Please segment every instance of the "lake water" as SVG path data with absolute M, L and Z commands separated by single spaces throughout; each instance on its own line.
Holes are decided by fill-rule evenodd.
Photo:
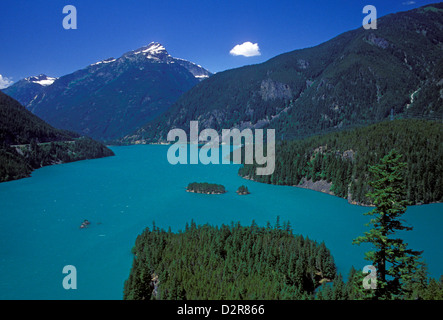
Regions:
M 361 270 L 368 263 L 363 256 L 368 247 L 351 245 L 352 239 L 362 234 L 368 228 L 363 225 L 370 219 L 362 214 L 370 209 L 349 204 L 343 199 L 301 188 L 268 185 L 242 179 L 237 175 L 238 165 L 169 165 L 166 156 L 168 146 L 133 146 L 129 147 L 114 147 L 115 157 L 51 166 L 34 171 L 30 178 L 0 184 L 0 299 L 122 299 L 124 280 L 128 277 L 132 261 L 131 249 L 138 234 L 155 221 L 156 226 L 175 231 L 185 228 L 185 224 L 193 219 L 198 224 L 210 223 L 214 225 L 229 224 L 233 221 L 249 226 L 254 219 L 259 225 L 274 224 L 278 215 L 281 222 L 289 220 L 294 232 L 325 243 L 332 252 L 339 271 L 346 276 L 351 266 Z M 439 277 L 443 272 L 443 256 L 440 247 L 443 242 L 443 203 L 410 207 L 404 218 L 414 227 L 414 231 L 405 233 L 405 238 L 412 248 L 422 250 L 432 277 Z M 186 185 L 193 181 L 221 183 L 229 192 L 222 195 L 204 195 L 185 192 Z M 64 275 L 62 271 L 65 265 L 75 265 L 77 272 L 77 290 L 65 290 L 62 285 Z M 235 192 L 242 183 L 252 192 L 247 196 L 239 196 Z M 87 218 L 92 224 L 85 230 L 78 227 Z

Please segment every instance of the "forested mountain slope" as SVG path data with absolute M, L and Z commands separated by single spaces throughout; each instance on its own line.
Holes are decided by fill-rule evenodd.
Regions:
M 342 129 L 350 126 L 370 124 L 389 118 L 392 112 L 395 116 L 441 119 L 443 115 L 443 90 L 442 65 L 443 39 L 443 2 L 408 11 L 392 14 L 379 18 L 377 30 L 366 30 L 362 27 L 342 34 L 318 46 L 294 51 L 280 55 L 264 63 L 221 72 L 200 83 L 186 93 L 165 113 L 157 119 L 148 123 L 141 129 L 123 139 L 123 143 L 137 143 L 165 141 L 168 130 L 177 127 L 189 130 L 190 120 L 198 120 L 201 128 L 225 129 L 234 128 L 275 128 L 279 138 L 289 139 Z
M 404 120 L 387 121 L 365 127 L 326 134 L 289 142 L 284 141 L 276 146 L 276 162 L 274 174 L 267 176 L 259 176 L 255 174 L 256 165 L 245 165 L 238 171 L 241 176 L 261 182 L 282 185 L 301 186 L 347 198 L 351 202 L 369 204 L 366 194 L 369 190 L 368 182 L 369 176 L 368 168 L 376 163 L 392 149 L 396 149 L 403 156 L 402 161 L 407 163 L 405 179 L 408 200 L 410 204 L 437 202 L 443 201 L 443 123 L 427 120 L 403 119 Z
M 14 99 L 1 92 L 0 93 L 0 182 L 23 178 L 29 176 L 33 169 L 39 168 L 46 165 L 109 156 L 113 155 L 112 151 L 102 144 L 86 137 L 81 137 L 77 134 L 70 132 L 54 128 L 27 110 Z

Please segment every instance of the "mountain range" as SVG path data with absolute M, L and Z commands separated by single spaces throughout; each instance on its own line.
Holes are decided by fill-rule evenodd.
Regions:
M 122 143 L 145 143 L 165 141 L 168 131 L 173 128 L 188 130 L 190 121 L 198 120 L 201 129 L 208 128 L 219 130 L 223 128 L 275 128 L 279 138 L 292 139 L 381 121 L 390 117 L 415 117 L 441 120 L 443 115 L 443 2 L 408 11 L 392 14 L 379 18 L 377 30 L 366 30 L 362 27 L 342 34 L 317 46 L 282 54 L 263 63 L 220 72 L 201 82 L 183 95 L 162 115 L 123 139 Z
M 2 91 L 17 99 L 31 111 L 55 127 L 69 130 L 104 141 L 117 141 L 124 144 L 165 142 L 168 131 L 174 128 L 189 130 L 189 121 L 198 120 L 200 129 L 211 128 L 219 131 L 224 128 L 276 128 L 278 138 L 287 140 L 374 123 L 390 118 L 410 118 L 443 119 L 443 2 L 408 11 L 387 15 L 378 19 L 377 30 L 360 28 L 346 32 L 320 45 L 282 54 L 263 63 L 220 72 L 214 75 L 200 66 L 185 60 L 171 57 L 162 45 L 154 42 L 144 47 L 126 53 L 117 59 L 111 58 L 92 64 L 85 68 L 59 78 L 51 78 L 44 75 L 23 79 Z
M 155 118 L 170 107 L 180 96 L 202 80 L 209 77 L 211 73 L 200 66 L 185 60 L 172 57 L 160 43 L 153 42 L 146 46 L 126 53 L 117 59 L 111 58 L 91 64 L 85 68 L 59 78 L 53 78 L 42 75 L 23 79 L 2 91 L 16 99 L 29 110 L 55 127 L 69 130 L 101 140 L 107 140 L 119 138 L 135 130 L 142 125 Z

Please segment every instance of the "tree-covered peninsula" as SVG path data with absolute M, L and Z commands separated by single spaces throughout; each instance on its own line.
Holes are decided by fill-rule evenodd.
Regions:
M 369 176 L 369 167 L 375 164 L 392 149 L 396 149 L 403 157 L 406 167 L 405 172 L 406 200 L 411 204 L 443 202 L 443 123 L 435 121 L 417 120 L 409 119 L 388 121 L 368 126 L 299 140 L 283 141 L 276 146 L 276 155 L 275 170 L 273 174 L 268 176 L 261 176 L 255 175 L 257 164 L 245 165 L 238 170 L 240 176 L 260 182 L 281 185 L 300 186 L 333 194 L 340 197 L 347 198 L 351 203 L 370 204 L 372 200 L 365 195 L 371 190 L 368 184 Z
M 80 137 L 78 134 L 67 131 L 54 128 L 27 110 L 15 100 L 0 91 L 0 182 L 8 181 L 23 178 L 29 176 L 33 170 L 47 165 L 70 162 L 87 159 L 91 159 L 115 155 L 114 153 L 104 145 L 87 137 Z
M 134 256 L 131 272 L 124 286 L 124 299 L 144 300 L 155 299 L 185 299 L 190 300 L 205 299 L 214 300 L 263 299 L 267 300 L 282 299 L 302 299 L 312 297 L 315 289 L 323 283 L 336 277 L 336 269 L 333 258 L 324 243 L 318 243 L 300 235 L 294 235 L 289 223 L 280 224 L 278 218 L 275 226 L 260 227 L 253 222 L 250 226 L 242 226 L 238 223 L 219 227 L 207 225 L 197 225 L 193 222 L 182 231 L 175 233 L 158 228 L 154 225 L 152 229 L 147 228 L 137 239 L 132 251 Z

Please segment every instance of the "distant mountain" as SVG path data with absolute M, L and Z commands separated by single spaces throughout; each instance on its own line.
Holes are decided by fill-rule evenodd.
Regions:
M 15 83 L 6 89 L 2 90 L 10 96 L 15 97 L 22 105 L 26 106 L 32 104 L 36 104 L 43 96 L 46 87 L 52 85 L 57 78 L 49 77 L 43 74 L 37 76 L 25 78 Z
M 342 34 L 320 45 L 280 55 L 264 63 L 221 72 L 200 83 L 186 93 L 164 114 L 123 139 L 123 143 L 138 143 L 164 141 L 169 130 L 175 127 L 189 130 L 189 121 L 200 120 L 200 128 L 212 128 L 218 130 L 225 128 L 275 128 L 279 138 L 289 139 L 336 130 L 352 126 L 377 122 L 390 117 L 392 113 L 396 117 L 418 117 L 443 119 L 443 79 L 442 75 L 443 29 L 443 2 L 408 11 L 392 14 L 379 18 L 377 30 L 366 30 L 362 27 Z
M 57 163 L 69 162 L 86 159 L 98 158 L 113 155 L 112 151 L 102 144 L 90 139 L 71 132 L 54 128 L 27 110 L 17 101 L 0 91 L 0 182 L 23 178 L 29 176 L 32 170 L 44 166 Z
M 47 77 L 43 75 L 22 80 L 3 90 L 24 105 L 31 111 L 55 127 L 74 131 L 101 140 L 115 139 L 123 136 L 133 131 L 150 120 L 154 119 L 162 113 L 184 93 L 202 80 L 209 77 L 211 73 L 200 66 L 188 61 L 172 57 L 161 44 L 153 42 L 139 49 L 126 53 L 117 59 L 111 58 L 92 64 L 83 69 L 56 79 Z

